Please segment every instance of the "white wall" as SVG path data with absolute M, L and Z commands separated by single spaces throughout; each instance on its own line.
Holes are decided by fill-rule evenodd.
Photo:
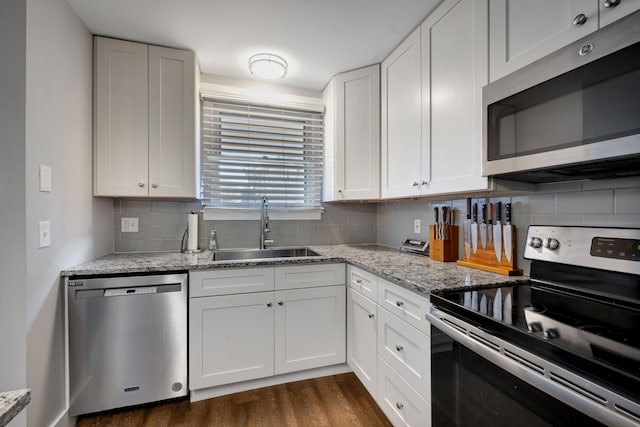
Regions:
M 27 409 L 28 426 L 52 425 L 61 415 L 65 419 L 66 403 L 65 398 L 64 291 L 58 275 L 61 269 L 113 252 L 113 203 L 111 199 L 92 198 L 92 35 L 64 0 L 27 0 L 26 92 L 26 166 L 23 172 L 26 184 L 26 314 L 27 336 L 27 384 L 32 390 L 32 401 Z M 51 247 L 38 249 L 37 222 L 46 220 L 51 222 Z M 39 192 L 38 181 L 40 164 L 52 167 L 53 192 Z
M 3 60 L 0 69 L 0 269 L 0 358 L 0 391 L 26 387 L 26 362 L 25 305 L 25 192 L 24 168 L 25 160 L 25 102 L 24 98 L 25 84 L 25 30 L 26 8 L 23 0 L 1 0 L 0 5 L 0 56 Z M 12 426 L 24 425 L 24 415 L 13 421 Z

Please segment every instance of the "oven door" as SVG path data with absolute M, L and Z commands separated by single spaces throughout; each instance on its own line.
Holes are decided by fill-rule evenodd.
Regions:
M 426 315 L 431 324 L 431 341 L 432 423 L 433 427 L 456 426 L 480 427 L 485 426 L 599 426 L 607 425 L 624 426 L 638 426 L 638 421 L 616 408 L 615 397 L 597 386 L 591 389 L 592 396 L 587 396 L 588 390 L 574 391 L 570 388 L 578 384 L 583 385 L 587 382 L 571 373 L 556 367 L 553 373 L 548 367 L 548 363 L 498 338 L 489 335 L 482 329 L 472 326 L 432 307 L 432 312 Z M 601 398 L 610 404 L 591 400 L 595 397 Z M 624 402 L 619 409 L 625 405 L 634 403 Z

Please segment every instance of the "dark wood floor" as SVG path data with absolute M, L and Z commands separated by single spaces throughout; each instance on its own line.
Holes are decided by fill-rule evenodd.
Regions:
M 258 389 L 192 403 L 187 400 L 182 400 L 119 411 L 78 419 L 76 427 L 105 426 L 143 426 L 147 427 L 176 426 L 315 426 L 392 426 L 377 405 L 352 372 Z

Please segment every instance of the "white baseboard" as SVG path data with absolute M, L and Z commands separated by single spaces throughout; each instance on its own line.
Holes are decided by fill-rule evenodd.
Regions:
M 239 392 L 291 382 L 350 372 L 353 370 L 346 363 L 331 366 L 290 373 L 259 379 L 246 381 L 237 383 L 190 391 L 190 401 L 193 402 Z

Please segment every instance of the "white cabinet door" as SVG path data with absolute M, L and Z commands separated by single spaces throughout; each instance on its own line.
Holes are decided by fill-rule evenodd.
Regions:
M 148 46 L 144 44 L 99 37 L 94 39 L 94 195 L 101 196 L 144 197 L 148 196 Z
M 488 179 L 481 176 L 482 152 L 482 87 L 488 83 L 487 69 L 488 53 L 487 29 L 488 21 L 487 0 L 447 0 L 421 25 L 422 44 L 423 133 L 430 136 L 431 156 L 430 173 L 425 168 L 423 175 L 428 183 L 422 186 L 422 194 L 441 194 L 488 189 Z
M 494 81 L 598 29 L 598 0 L 490 0 L 489 36 L 490 42 L 490 81 Z M 575 18 L 583 14 L 587 22 L 579 24 L 574 23 Z
M 197 183 L 196 166 L 199 155 L 196 138 L 195 85 L 195 58 L 193 52 L 154 46 L 149 47 L 149 197 L 174 197 L 197 198 Z
M 193 390 L 269 376 L 274 375 L 274 296 L 272 292 L 250 294 L 193 298 L 189 302 L 189 388 Z
M 603 27 L 623 17 L 640 9 L 640 0 L 620 0 L 616 5 L 616 1 L 612 0 L 598 0 L 600 15 L 600 27 Z
M 377 395 L 377 321 L 376 316 L 377 308 L 376 304 L 353 289 L 348 289 L 347 294 L 347 363 L 374 399 Z
M 382 62 L 381 69 L 381 198 L 387 198 L 419 195 L 421 192 L 422 172 L 428 172 L 428 145 L 423 147 L 421 127 L 422 120 L 421 109 L 421 63 L 420 28 L 418 28 L 405 40 Z
M 350 200 L 373 199 L 379 198 L 380 178 L 380 69 L 378 64 L 341 74 L 335 77 L 336 101 L 335 106 L 336 113 L 335 120 L 335 200 Z
M 346 296 L 345 285 L 280 291 L 275 292 L 276 307 L 275 320 L 275 373 L 280 374 L 336 364 L 345 362 L 346 354 Z

